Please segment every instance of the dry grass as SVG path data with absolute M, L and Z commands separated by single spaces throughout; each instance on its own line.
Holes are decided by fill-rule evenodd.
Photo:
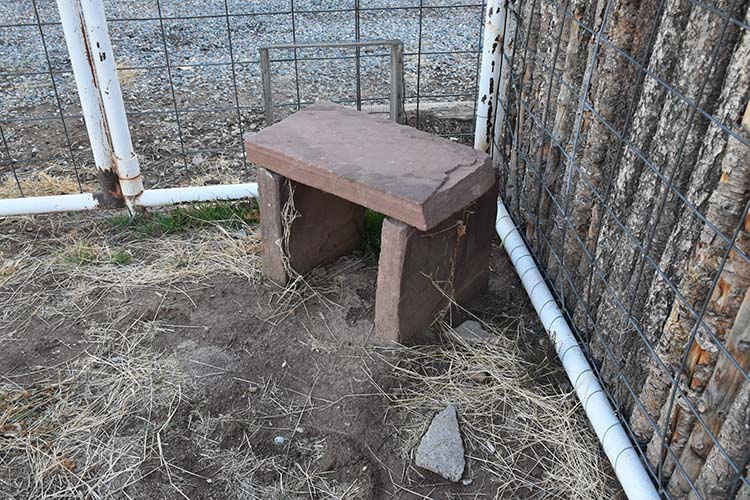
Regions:
M 254 281 L 259 277 L 259 233 L 256 225 L 228 228 L 219 221 L 181 232 L 170 232 L 153 237 L 137 226 L 125 227 L 108 215 L 82 215 L 17 220 L 10 238 L 19 251 L 0 255 L 0 327 L 6 340 L 22 334 L 32 319 L 46 321 L 53 327 L 76 318 L 92 324 L 84 338 L 94 346 L 65 367 L 37 368 L 43 377 L 32 385 L 21 387 L 8 380 L 0 389 L 0 492 L 32 498 L 129 498 L 145 477 L 158 473 L 167 487 L 182 496 L 179 477 L 194 475 L 166 459 L 162 444 L 168 432 L 186 433 L 172 427 L 172 418 L 180 402 L 195 395 L 195 382 L 173 358 L 154 353 L 148 346 L 155 333 L 167 333 L 158 324 L 139 321 L 121 332 L 115 326 L 130 309 L 120 309 L 121 317 L 103 325 L 100 320 L 122 307 L 127 296 L 138 289 L 159 289 L 161 294 L 197 287 L 214 275 L 234 275 Z M 296 438 L 276 453 L 261 455 L 251 448 L 247 437 L 237 446 L 226 449 L 218 445 L 216 430 L 233 419 L 248 429 L 259 429 L 270 415 L 298 419 L 311 409 L 269 382 L 253 400 L 253 406 L 238 414 L 215 416 L 195 413 L 191 430 L 201 450 L 201 460 L 219 471 L 206 481 L 223 483 L 226 498 L 247 499 L 362 498 L 361 486 L 356 482 L 344 484 L 333 479 L 330 472 L 319 470 L 316 464 L 329 445 L 323 439 Z M 47 223 L 52 237 L 36 234 Z
M 407 350 L 399 362 L 391 364 L 402 385 L 390 392 L 382 391 L 394 406 L 405 413 L 403 455 L 408 460 L 434 415 L 450 403 L 456 405 L 468 457 L 478 466 L 489 472 L 497 484 L 496 498 L 595 499 L 615 497 L 598 444 L 573 394 L 562 391 L 549 376 L 550 362 L 533 365 L 518 348 L 528 338 L 522 322 L 512 321 L 502 330 L 487 324 L 483 326 L 494 333 L 493 341 L 470 344 L 463 341 L 444 323 L 442 328 L 447 341 L 442 345 L 416 347 Z
M 137 321 L 121 330 L 112 325 L 99 324 L 89 330 L 86 337 L 93 344 L 82 356 L 64 366 L 45 370 L 45 377 L 29 387 L 20 387 L 9 381 L 0 386 L 0 430 L 4 439 L 0 439 L 0 489 L 12 496 L 39 499 L 101 499 L 116 496 L 154 471 L 170 467 L 160 448 L 161 435 L 169 425 L 179 404 L 193 390 L 173 359 L 154 356 L 147 347 L 152 337 L 165 331 L 156 323 Z M 150 470 L 147 460 L 155 464 Z
M 240 276 L 252 281 L 259 277 L 260 236 L 257 226 L 245 226 L 239 229 L 228 229 L 217 223 L 186 232 L 152 237 L 134 230 L 114 226 L 110 217 L 87 214 L 90 218 L 87 222 L 77 219 L 69 220 L 58 226 L 59 218 L 36 219 L 41 223 L 50 223 L 53 236 L 37 238 L 38 224 L 30 234 L 20 231 L 12 238 L 18 249 L 11 255 L 0 255 L 3 259 L 0 265 L 0 330 L 6 338 L 23 332 L 29 321 L 36 318 L 53 326 L 73 317 L 85 318 L 107 305 L 101 301 L 125 297 L 137 289 L 180 290 L 197 285 L 218 274 Z
M 25 196 L 46 196 L 79 193 L 79 186 L 75 176 L 69 176 L 51 175 L 43 171 L 38 171 L 28 175 L 19 177 L 19 183 Z M 20 196 L 17 183 L 15 179 L 12 175 L 8 175 L 0 185 L 0 198 L 15 198 Z M 83 185 L 84 191 L 88 190 L 92 190 L 93 186 Z
M 262 457 L 255 454 L 249 444 L 239 449 L 225 450 L 210 457 L 218 463 L 227 464 L 222 473 L 229 487 L 226 493 L 228 497 L 246 500 L 321 499 L 340 500 L 348 500 L 365 498 L 362 488 L 356 481 L 351 483 L 341 483 L 332 478 L 330 472 L 321 471 L 317 464 L 321 460 L 328 445 L 324 439 L 300 439 L 294 443 L 294 454 L 284 454 Z M 268 482 L 267 477 L 278 478 L 278 481 Z
M 270 418 L 288 417 L 296 422 L 310 407 L 270 382 L 262 385 L 252 404 L 235 414 L 213 416 L 209 413 L 192 411 L 188 430 L 173 422 L 178 410 L 200 405 L 201 396 L 195 379 L 190 378 L 176 358 L 154 352 L 150 345 L 155 336 L 171 334 L 169 330 L 158 323 L 138 320 L 121 330 L 113 326 L 116 320 L 109 324 L 96 324 L 87 331 L 86 338 L 93 344 L 80 357 L 64 366 L 44 369 L 44 378 L 25 388 L 10 381 L 0 385 L 0 493 L 42 500 L 63 498 L 67 499 L 146 498 L 150 487 L 139 484 L 149 476 L 159 475 L 160 495 L 169 490 L 185 498 L 190 498 L 180 487 L 186 476 L 219 485 L 225 498 L 252 500 L 320 498 L 340 500 L 362 498 L 361 484 L 338 482 L 318 465 L 329 447 L 325 439 L 296 437 L 273 453 L 259 454 L 250 443 L 247 432 L 256 432 Z M 200 452 L 201 470 L 215 470 L 207 476 L 186 469 L 173 462 L 165 451 L 167 441 L 175 440 L 175 433 L 190 436 Z M 247 431 L 238 445 L 230 448 L 221 447 L 221 428 L 237 422 Z

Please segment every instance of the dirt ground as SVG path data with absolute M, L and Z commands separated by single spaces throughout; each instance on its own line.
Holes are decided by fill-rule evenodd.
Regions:
M 470 347 L 456 342 L 438 322 L 414 347 L 385 345 L 372 335 L 376 267 L 371 259 L 354 255 L 313 273 L 296 289 L 281 289 L 259 278 L 258 233 L 253 222 L 235 225 L 218 222 L 155 236 L 133 226 L 122 227 L 112 215 L 81 215 L 0 220 L 0 333 L 4 352 L 0 361 L 0 498 L 254 499 L 311 498 L 381 499 L 536 498 L 613 498 L 617 496 L 605 462 L 525 295 L 502 249 L 494 249 L 490 290 L 461 316 L 476 315 L 496 337 L 485 345 Z M 413 449 L 435 413 L 449 401 L 457 404 L 467 455 L 464 482 L 452 484 L 413 465 Z

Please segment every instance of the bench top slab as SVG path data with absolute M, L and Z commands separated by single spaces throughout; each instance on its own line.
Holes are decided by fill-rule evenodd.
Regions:
M 316 188 L 391 217 L 422 230 L 433 228 L 483 194 L 494 185 L 495 177 L 489 156 L 484 153 L 394 122 L 327 102 L 312 105 L 257 133 L 244 136 L 248 160 L 297 182 Z

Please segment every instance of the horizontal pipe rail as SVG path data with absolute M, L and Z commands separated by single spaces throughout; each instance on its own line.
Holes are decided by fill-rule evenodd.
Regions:
M 132 200 L 135 207 L 152 207 L 172 205 L 181 203 L 223 201 L 257 198 L 258 194 L 257 182 L 243 184 L 201 186 L 146 190 Z M 96 209 L 113 208 L 101 202 L 101 195 L 97 193 L 76 194 L 6 199 L 0 200 L 0 217 L 4 217 L 91 210 Z

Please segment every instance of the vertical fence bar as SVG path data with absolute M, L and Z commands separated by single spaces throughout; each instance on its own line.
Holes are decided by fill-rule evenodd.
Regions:
M 362 102 L 361 77 L 361 46 L 355 46 L 355 62 L 356 84 L 356 109 L 361 112 Z M 355 41 L 360 41 L 360 0 L 355 0 L 354 6 L 355 26 Z
M 246 153 L 243 143 L 243 139 L 244 131 L 242 121 L 242 114 L 240 108 L 239 93 L 237 80 L 236 61 L 233 47 L 231 25 L 229 11 L 228 1 L 224 0 L 224 10 L 228 41 L 228 47 L 229 51 L 233 93 L 233 98 L 235 107 L 238 126 L 240 143 L 240 149 L 242 153 L 244 176 L 249 178 Z
M 416 94 L 416 115 L 415 128 L 419 128 L 420 123 L 420 119 L 421 75 L 422 44 L 423 13 L 423 0 L 419 0 L 418 34 L 417 64 Z
M 295 88 L 296 96 L 296 108 L 297 110 L 301 109 L 301 100 L 298 61 L 298 50 L 295 48 L 293 49 L 294 61 Z M 294 44 L 297 44 L 296 24 L 295 13 L 295 0 L 290 0 L 291 16 L 292 40 Z
M 167 42 L 162 9 L 160 0 L 156 0 L 156 4 L 160 31 L 164 53 L 167 72 L 174 112 L 180 147 L 183 160 L 183 168 L 189 179 L 190 173 L 187 161 L 187 157 L 179 110 L 176 98 L 176 94 L 173 77 L 171 61 L 169 55 L 168 46 Z
M 12 157 L 5 133 L 3 128 L 0 124 L 0 139 L 2 140 L 3 148 L 7 157 L 7 160 L 11 170 L 12 175 L 15 181 L 16 185 L 21 197 L 25 196 L 19 179 L 17 173 L 14 160 Z
M 79 192 L 82 192 L 82 186 L 69 131 L 66 123 L 63 109 L 50 57 L 45 35 L 38 9 L 37 0 L 32 0 L 32 5 L 46 62 L 47 67 L 49 74 L 56 103 L 68 148 L 69 156 L 78 186 Z
M 404 123 L 403 100 L 403 43 L 391 44 L 390 71 L 391 86 L 390 103 L 390 119 L 397 123 Z
M 260 48 L 260 62 L 263 91 L 266 126 L 271 126 L 274 122 L 273 100 L 272 91 L 271 72 L 269 50 L 268 48 Z

